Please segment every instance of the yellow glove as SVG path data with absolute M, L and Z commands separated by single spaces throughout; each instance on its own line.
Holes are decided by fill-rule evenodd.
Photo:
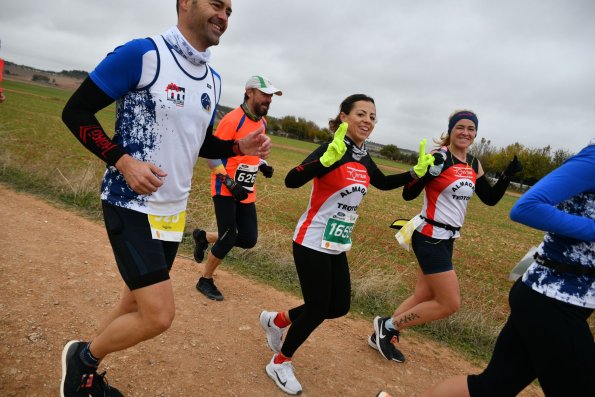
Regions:
M 336 131 L 335 130 L 333 141 L 329 145 L 325 153 L 320 157 L 320 161 L 323 166 L 328 167 L 335 163 L 341 159 L 345 153 L 347 149 L 344 139 L 346 133 L 348 128 L 348 123 L 344 122 L 340 124 L 340 125 Z
M 424 139 L 420 141 L 419 154 L 418 161 L 416 165 L 412 169 L 414 177 L 420 178 L 424 176 L 428 170 L 428 168 L 434 164 L 434 157 L 431 153 L 426 153 L 425 150 L 427 141 L 424 137 Z

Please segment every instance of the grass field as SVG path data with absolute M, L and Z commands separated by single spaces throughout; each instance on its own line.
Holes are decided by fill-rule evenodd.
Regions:
M 98 192 L 104 164 L 84 149 L 61 122 L 61 111 L 71 93 L 58 89 L 6 80 L 2 83 L 8 99 L 0 107 L 0 180 L 18 189 L 34 193 L 77 210 L 96 220 L 100 219 Z M 465 352 L 472 358 L 483 359 L 489 355 L 496 335 L 508 313 L 507 296 L 510 285 L 507 277 L 510 270 L 529 248 L 540 241 L 541 233 L 510 221 L 507 214 L 517 198 L 507 195 L 496 207 L 486 207 L 476 197 L 471 201 L 462 237 L 455 245 L 454 259 L 462 290 L 463 304 L 459 313 L 447 319 L 416 328 L 416 332 L 447 343 Z M 354 245 L 349 257 L 353 288 L 352 313 L 370 318 L 374 315 L 389 315 L 413 289 L 417 265 L 414 255 L 398 246 L 389 225 L 395 218 L 407 218 L 417 214 L 421 207 L 421 198 L 406 203 L 401 197 L 401 189 L 384 193 L 372 187 L 360 207 L 358 223 L 354 232 Z M 258 191 L 259 241 L 255 248 L 247 251 L 233 249 L 223 265 L 247 276 L 264 281 L 278 288 L 300 294 L 291 253 L 291 240 L 296 221 L 306 206 L 310 191 L 310 185 L 290 190 L 284 187 L 284 177 L 290 169 L 301 162 L 316 145 L 273 136 L 275 146 L 268 161 L 276 169 L 272 179 L 260 178 Z M 187 232 L 196 227 L 216 231 L 206 162 L 201 158 L 197 163 L 188 211 Z M 108 131 L 113 131 L 115 111 L 112 106 L 97 115 Z M 406 166 L 383 160 L 379 162 L 388 174 Z M 190 239 L 186 238 L 182 246 L 181 254 L 191 255 Z

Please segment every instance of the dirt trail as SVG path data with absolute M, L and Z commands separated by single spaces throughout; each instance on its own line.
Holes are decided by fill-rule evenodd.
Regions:
M 0 184 L 1 209 L 0 248 L 0 340 L 0 396 L 46 397 L 59 395 L 61 349 L 69 339 L 90 338 L 101 317 L 117 300 L 123 284 L 117 272 L 104 228 L 73 213 L 57 208 L 31 196 L 15 192 Z M 230 272 L 218 270 L 217 281 L 227 299 L 222 302 L 208 301 L 193 289 L 200 268 L 192 261 L 181 257 L 176 260 L 172 274 L 177 307 L 175 323 L 165 334 L 125 351 L 109 355 L 102 366 L 108 369 L 108 380 L 128 396 L 284 396 L 266 375 L 264 368 L 271 356 L 257 319 L 261 309 L 285 309 L 300 302 L 296 298 Z M 382 388 L 397 396 L 414 396 L 429 385 L 448 376 L 477 370 L 456 353 L 435 343 L 424 341 L 409 333 L 402 339 L 401 346 L 409 360 L 404 364 L 389 363 L 367 346 L 366 337 L 371 328 L 370 322 L 348 317 L 324 323 L 294 357 L 297 375 L 303 386 L 305 396 L 373 396 Z M 527 391 L 523 396 L 541 396 L 540 391 Z

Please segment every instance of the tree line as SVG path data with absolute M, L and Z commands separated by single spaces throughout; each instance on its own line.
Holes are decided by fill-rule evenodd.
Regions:
M 488 139 L 484 137 L 474 143 L 470 150 L 471 154 L 479 159 L 486 174 L 497 178 L 516 154 L 523 165 L 523 171 L 515 175 L 513 181 L 523 185 L 532 185 L 544 176 L 556 168 L 564 161 L 573 155 L 573 153 L 562 149 L 553 150 L 549 145 L 542 148 L 530 148 L 516 142 L 503 148 L 494 147 Z M 268 126 L 268 131 L 296 139 L 315 142 L 327 141 L 331 138 L 328 128 L 320 128 L 316 124 L 301 117 L 287 116 L 279 119 L 267 116 Z M 383 146 L 378 153 L 382 157 L 407 164 L 415 164 L 417 160 L 417 153 L 410 150 L 399 149 L 394 143 Z

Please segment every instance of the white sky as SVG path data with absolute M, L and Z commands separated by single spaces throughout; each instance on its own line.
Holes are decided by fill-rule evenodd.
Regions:
M 311 120 L 322 127 L 337 114 L 340 102 L 351 93 L 364 93 L 375 98 L 379 122 L 370 139 L 377 142 L 415 150 L 421 138 L 437 138 L 447 127 L 447 118 L 453 109 L 470 108 L 479 115 L 479 137 L 486 137 L 498 148 L 517 142 L 532 148 L 550 147 L 577 152 L 595 135 L 595 2 L 591 0 L 378 0 L 374 1 L 334 0 L 235 0 L 228 30 L 217 47 L 212 47 L 212 65 L 223 77 L 223 105 L 234 107 L 241 103 L 245 81 L 253 74 L 265 75 L 284 91 L 284 96 L 274 98 L 269 114 L 275 117 L 293 115 Z M 11 62 L 54 71 L 77 69 L 90 71 L 113 48 L 131 39 L 159 34 L 176 22 L 175 0 L 30 0 L 25 2 L 4 2 L 0 14 L 1 56 Z

